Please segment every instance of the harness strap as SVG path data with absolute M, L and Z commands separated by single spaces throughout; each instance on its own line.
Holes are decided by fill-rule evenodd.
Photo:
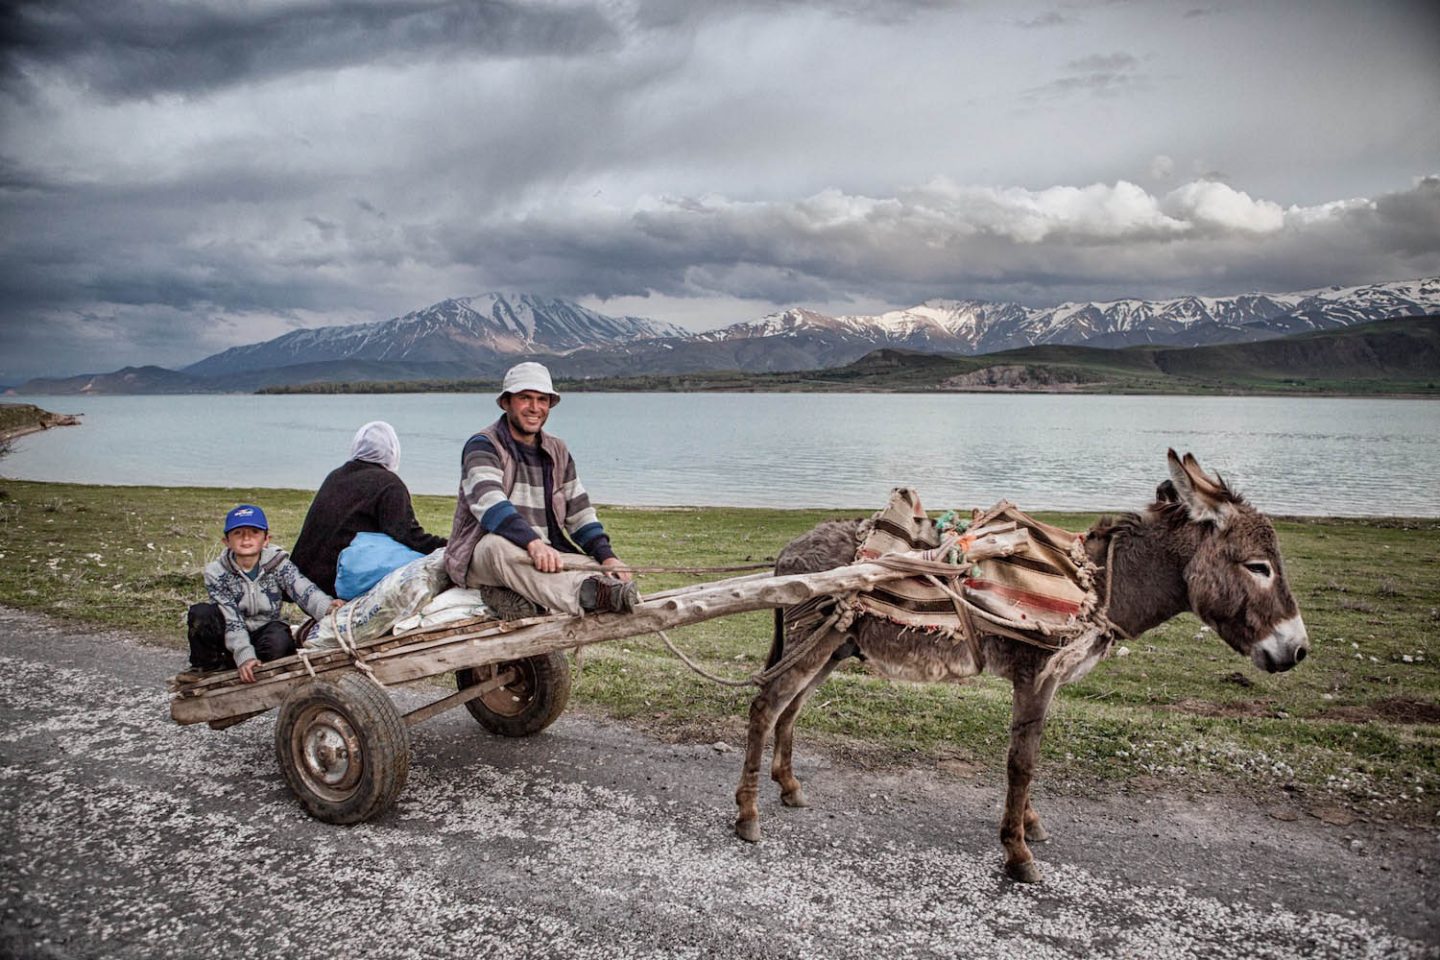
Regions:
M 736 680 L 720 677 L 707 671 L 693 661 L 671 641 L 663 630 L 655 631 L 668 649 L 697 674 L 712 681 L 728 687 L 763 686 L 789 670 L 801 659 L 810 653 L 823 637 L 833 630 L 847 631 L 854 621 L 857 611 L 843 598 L 836 598 L 836 608 L 808 634 L 803 641 L 793 646 L 772 666 L 742 679 Z
M 353 666 L 383 690 L 387 686 L 376 677 L 372 668 L 363 658 L 353 637 L 353 623 L 354 609 L 348 604 L 340 609 L 345 613 L 343 629 L 340 620 L 339 611 L 333 611 L 329 614 L 335 626 L 336 639 L 343 651 L 350 656 Z M 306 659 L 307 670 L 310 664 Z

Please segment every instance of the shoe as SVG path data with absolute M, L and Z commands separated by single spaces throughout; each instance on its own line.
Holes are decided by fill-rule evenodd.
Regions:
M 587 612 L 631 612 L 639 600 L 638 589 L 633 582 L 626 582 L 610 576 L 592 576 L 583 581 L 580 588 L 580 602 L 583 610 Z
M 505 587 L 483 586 L 478 589 L 486 606 L 499 619 L 508 621 L 524 619 L 542 614 L 543 609 L 523 596 Z
M 186 668 L 175 676 L 175 682 L 183 684 L 193 683 L 226 668 L 222 665 L 203 667 L 188 663 Z

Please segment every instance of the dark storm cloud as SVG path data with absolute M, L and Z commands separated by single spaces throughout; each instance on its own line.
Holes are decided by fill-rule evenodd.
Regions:
M 1041 29 L 1061 26 L 1071 22 L 1071 18 L 1053 10 L 1036 16 L 1018 21 L 1018 25 L 1025 29 Z
M 0 301 L 6 305 L 0 329 L 37 322 L 35 318 L 99 303 L 183 311 L 210 303 L 231 310 L 304 308 L 333 301 L 332 284 L 312 274 L 315 263 L 303 264 L 299 258 L 241 238 L 214 234 L 196 239 L 197 226 L 224 216 L 205 210 L 226 211 L 289 198 L 298 203 L 308 198 L 308 183 L 275 184 L 239 170 L 216 169 L 181 182 L 150 185 L 57 184 L 44 193 L 0 191 L 0 220 L 12 226 L 0 240 Z M 323 219 L 315 218 L 314 229 L 323 233 Z
M 1026 300 L 1276 290 L 1440 274 L 1440 201 L 1434 180 L 1394 189 L 1433 169 L 1440 136 L 1430 118 L 1439 76 L 1422 38 L 1435 36 L 1435 13 L 1318 2 L 1300 19 L 1262 5 L 1226 6 L 1203 24 L 1184 19 L 1187 6 L 1073 2 L 951 4 L 924 0 L 563 0 L 468 3 L 450 0 L 81 3 L 0 3 L 0 377 L 146 362 L 177 365 L 294 327 L 384 319 L 444 298 L 500 288 L 575 298 L 685 297 L 686 322 L 713 326 L 700 303 L 909 305 L 936 295 Z
M 1031 88 L 1026 94 L 1032 99 L 1044 99 L 1082 93 L 1105 97 L 1146 89 L 1149 85 L 1149 77 L 1141 71 L 1141 61 L 1134 55 L 1122 51 L 1108 54 L 1097 54 L 1071 60 L 1065 64 L 1061 76 L 1045 84 Z
M 333 237 L 338 229 L 338 225 L 334 222 L 318 216 L 309 216 L 304 218 L 305 222 L 309 223 L 317 229 L 323 237 L 328 238 Z
M 778 303 L 835 301 L 854 296 L 910 304 L 936 296 L 1042 295 L 1051 303 L 1059 290 L 1074 296 L 1161 295 L 1285 290 L 1431 275 L 1440 270 L 1440 178 L 1429 178 L 1409 190 L 1366 201 L 1286 210 L 1220 183 L 1196 181 L 1158 197 L 1128 184 L 1030 191 L 928 185 L 898 197 L 874 199 L 831 192 L 801 201 L 760 204 L 689 198 L 642 211 L 598 216 L 576 223 L 538 216 L 475 227 L 453 223 L 437 236 L 431 255 L 493 266 L 522 285 L 540 285 L 556 295 L 612 297 L 657 293 L 685 297 L 725 296 Z
M 430 285 L 413 277 L 445 278 L 429 299 L 502 288 L 573 298 L 660 295 L 683 298 L 725 297 L 780 304 L 868 299 L 904 305 L 939 296 L 1019 299 L 1048 304 L 1058 299 L 1295 289 L 1430 275 L 1440 272 L 1440 178 L 1427 178 L 1410 189 L 1374 199 L 1287 210 L 1218 182 L 1193 181 L 1159 196 L 1127 183 L 1035 191 L 961 186 L 939 181 L 879 199 L 830 191 L 796 201 L 744 202 L 708 195 L 581 212 L 567 207 L 521 215 L 374 218 L 350 203 L 350 216 L 308 213 L 195 236 L 193 205 L 151 195 L 146 217 L 137 220 L 135 192 L 76 186 L 68 191 L 63 212 L 83 213 L 83 230 L 67 214 L 38 225 L 29 236 L 4 241 L 0 297 L 8 306 L 0 344 L 17 348 L 16 330 L 46 317 L 88 313 L 119 330 L 123 320 L 141 315 L 149 343 L 164 343 L 164 324 L 172 324 L 170 349 L 195 336 L 196 317 L 258 314 L 284 321 L 298 312 L 374 309 L 373 290 L 383 285 Z M 424 305 L 419 298 L 395 304 L 396 313 Z
M 21 0 L 0 11 L 0 78 L 11 89 L 23 89 L 37 71 L 58 73 L 104 95 L 119 98 L 206 91 L 298 72 L 459 56 L 534 57 L 591 55 L 615 49 L 627 28 L 654 29 L 692 27 L 700 21 L 758 12 L 810 9 L 885 24 L 901 23 L 922 12 L 958 6 L 946 0 L 754 0 L 720 4 L 698 4 L 684 0 L 642 0 L 631 9 L 607 10 L 606 4 L 537 4 L 514 0 L 330 0 L 311 4 L 222 6 L 157 0 L 97 3 L 86 0 Z
M 612 24 L 595 8 L 468 0 L 395 0 L 360 3 L 337 1 L 298 5 L 234 5 L 222 7 L 144 0 L 97 4 L 88 0 L 21 0 L 0 13 L 0 66 L 7 85 L 14 85 L 33 71 L 54 71 L 109 96 L 126 97 L 200 91 L 302 71 L 459 54 L 508 56 L 571 55 L 604 49 L 616 40 Z
M 1414 190 L 1407 193 L 1382 196 L 1375 202 L 1373 211 L 1364 211 L 1356 216 L 1364 228 L 1375 233 L 1377 241 L 1385 247 L 1409 255 L 1419 257 L 1435 253 L 1440 247 L 1440 175 L 1423 178 Z
M 386 219 L 386 214 L 380 210 L 363 198 L 355 198 L 355 205 L 360 209 L 380 219 Z
M 1066 65 L 1067 70 L 1082 73 L 1100 73 L 1113 74 L 1132 70 L 1139 66 L 1139 59 L 1128 53 L 1119 52 L 1110 54 L 1097 54 L 1069 61 Z
M 640 0 L 635 6 L 635 21 L 638 26 L 650 28 L 659 27 L 671 28 L 683 25 L 692 25 L 706 19 L 731 17 L 749 14 L 777 14 L 801 12 L 812 12 L 881 24 L 903 23 L 927 12 L 964 9 L 971 5 L 961 0 L 730 0 L 724 3 L 706 3 L 693 0 Z
M 0 196 L 21 192 L 48 192 L 56 186 L 52 180 L 42 172 L 25 166 L 12 158 L 0 155 Z

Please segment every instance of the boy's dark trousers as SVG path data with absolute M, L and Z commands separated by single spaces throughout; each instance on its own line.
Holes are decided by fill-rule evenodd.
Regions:
M 188 636 L 190 647 L 190 667 L 200 670 L 233 669 L 237 666 L 224 641 L 225 621 L 219 607 L 213 603 L 200 603 L 190 606 L 188 613 Z M 289 627 L 284 621 L 276 620 L 267 623 L 257 630 L 248 632 L 258 660 L 265 662 L 295 653 L 296 647 Z

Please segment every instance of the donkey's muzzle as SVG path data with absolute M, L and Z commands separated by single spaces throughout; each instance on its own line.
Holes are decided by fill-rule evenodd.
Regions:
M 1255 645 L 1251 652 L 1252 660 L 1257 667 L 1271 673 L 1287 671 L 1301 662 L 1308 654 L 1308 633 L 1299 613 L 1277 625 L 1268 636 Z

